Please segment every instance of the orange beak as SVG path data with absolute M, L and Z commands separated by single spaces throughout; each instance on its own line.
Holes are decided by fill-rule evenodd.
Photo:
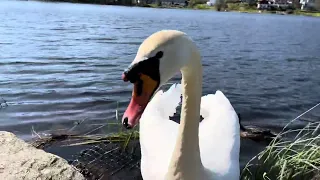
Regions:
M 151 99 L 154 93 L 159 85 L 159 82 L 156 81 L 151 78 L 147 75 L 143 74 L 140 74 L 140 78 L 136 83 L 135 81 L 133 91 L 132 93 L 132 97 L 128 107 L 125 112 L 122 119 L 122 122 L 125 128 L 129 129 L 132 128 L 137 125 L 147 105 Z

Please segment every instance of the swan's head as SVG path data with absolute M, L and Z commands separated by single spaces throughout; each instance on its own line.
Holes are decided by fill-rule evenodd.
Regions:
M 122 118 L 122 123 L 127 129 L 134 127 L 138 122 L 147 105 L 159 87 L 165 83 L 177 73 L 181 68 L 187 64 L 190 59 L 194 46 L 191 40 L 183 32 L 172 30 L 163 30 L 153 34 L 143 41 L 139 48 L 135 58 L 127 70 L 124 71 L 122 78 L 125 81 L 129 81 L 134 84 L 131 101 Z

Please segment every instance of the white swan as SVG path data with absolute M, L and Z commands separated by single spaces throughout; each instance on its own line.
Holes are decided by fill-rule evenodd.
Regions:
M 148 37 L 141 45 L 134 60 L 122 76 L 123 80 L 134 83 L 134 87 L 131 101 L 122 119 L 123 125 L 127 128 L 131 128 L 137 124 L 140 119 L 140 140 L 142 157 L 141 160 L 141 172 L 144 180 L 150 180 L 212 180 L 232 180 L 239 179 L 240 172 L 239 167 L 240 129 L 237 115 L 229 101 L 221 91 L 201 97 L 202 93 L 202 67 L 200 55 L 193 41 L 183 32 L 172 30 L 164 30 L 155 33 Z M 182 74 L 182 84 L 174 85 L 166 92 L 160 91 L 156 92 L 160 86 L 167 82 L 179 70 Z M 181 94 L 183 98 L 182 101 L 180 124 L 168 119 L 174 114 L 179 103 Z M 199 124 L 200 118 L 200 112 L 204 119 Z

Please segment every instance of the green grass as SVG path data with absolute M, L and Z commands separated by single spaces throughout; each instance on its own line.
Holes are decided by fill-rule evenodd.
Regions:
M 156 4 L 149 4 L 148 3 L 149 7 L 155 8 L 159 8 L 160 7 Z
M 136 6 L 153 8 L 161 8 L 180 9 L 187 9 L 208 10 L 214 10 L 218 9 L 216 7 L 208 6 L 202 2 L 204 1 L 199 0 L 195 0 L 190 3 L 188 7 L 180 6 L 160 5 L 156 4 L 152 4 L 136 5 Z M 260 11 L 255 7 L 257 6 L 250 6 L 246 3 L 227 3 L 227 6 L 221 8 L 221 11 L 230 11 L 248 13 L 277 13 L 274 11 Z M 87 0 L 38 0 L 41 1 L 62 2 L 82 3 L 91 4 L 122 5 L 131 6 L 135 6 L 135 5 L 136 4 L 129 3 L 132 1 L 128 0 L 119 1 L 116 3 L 113 1 Z M 316 17 L 320 17 L 320 12 L 309 12 L 298 10 L 296 10 L 291 14 L 296 15 L 311 16 Z
M 282 139 L 278 138 L 274 139 L 266 148 L 247 163 L 241 174 L 241 179 L 246 180 L 309 180 L 320 174 L 320 122 L 316 123 L 311 123 L 302 129 L 296 130 L 288 130 L 279 134 L 278 137 L 282 136 Z M 292 139 L 289 137 L 295 135 Z
M 73 146 L 84 145 L 95 144 L 104 142 L 115 143 L 123 143 L 123 147 L 126 148 L 129 142 L 133 140 L 138 140 L 139 138 L 139 131 L 137 130 L 130 130 L 132 131 L 120 132 L 114 133 L 106 135 L 96 135 L 72 136 L 73 139 L 81 139 L 81 142 L 73 143 L 66 145 L 69 146 Z
M 206 4 L 197 4 L 193 6 L 193 9 L 206 10 L 213 10 L 214 8 L 210 6 L 209 6 Z
M 248 12 L 258 12 L 258 11 L 255 6 L 251 6 L 247 3 L 227 3 L 227 8 L 225 8 L 229 11 L 233 11 Z
M 297 15 L 311 16 L 316 17 L 320 17 L 320 12 L 309 12 L 298 10 L 294 11 L 294 14 Z

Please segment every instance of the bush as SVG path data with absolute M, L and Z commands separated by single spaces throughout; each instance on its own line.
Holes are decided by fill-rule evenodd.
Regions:
M 189 7 L 193 7 L 197 5 L 198 4 L 203 4 L 207 2 L 203 0 L 190 0 L 189 3 Z
M 199 9 L 211 9 L 210 6 L 209 6 L 206 4 L 198 4 L 194 6 L 194 8 Z
M 226 6 L 226 1 L 224 0 L 216 0 L 216 1 L 215 5 L 214 5 L 217 11 L 219 11 L 224 8 L 225 9 L 227 5 Z
M 247 3 L 228 3 L 227 5 L 227 9 L 233 11 L 245 11 L 256 10 L 256 6 L 252 6 Z

